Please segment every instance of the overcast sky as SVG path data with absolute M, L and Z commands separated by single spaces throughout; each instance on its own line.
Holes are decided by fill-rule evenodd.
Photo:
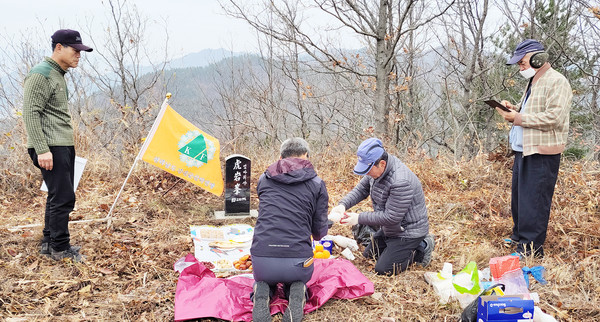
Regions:
M 150 20 L 150 25 L 153 44 L 159 46 L 163 39 L 162 26 L 166 20 L 169 33 L 170 56 L 176 57 L 209 48 L 223 48 L 235 51 L 257 51 L 256 35 L 245 22 L 225 15 L 222 10 L 217 0 L 129 0 L 129 3 L 136 4 L 140 13 Z M 91 25 L 94 33 L 102 33 L 102 25 L 107 25 L 108 6 L 106 0 L 2 0 L 2 5 L 0 11 L 0 34 L 5 35 L 1 39 L 11 39 L 16 42 L 23 38 L 14 35 L 28 34 L 32 31 L 44 34 L 39 36 L 39 41 L 49 42 L 50 36 L 55 30 L 63 28 L 85 30 L 84 26 Z M 86 45 L 86 34 L 82 32 L 83 41 Z

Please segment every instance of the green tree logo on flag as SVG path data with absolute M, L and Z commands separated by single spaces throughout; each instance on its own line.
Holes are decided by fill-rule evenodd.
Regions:
M 191 130 L 180 137 L 177 146 L 177 150 L 179 153 L 179 159 L 189 167 L 201 167 L 216 157 L 218 158 L 217 149 L 218 140 L 216 143 L 211 139 L 199 131 L 197 130 Z
M 207 163 L 207 145 L 204 137 L 201 133 L 200 135 L 196 136 L 193 140 L 186 144 L 177 151 L 191 158 L 199 161 L 203 163 Z

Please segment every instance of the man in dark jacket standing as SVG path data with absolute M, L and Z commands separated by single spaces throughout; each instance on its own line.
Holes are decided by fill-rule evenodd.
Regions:
M 285 292 L 289 299 L 289 304 L 283 316 L 283 321 L 301 321 L 306 299 L 306 283 L 311 279 L 313 271 L 313 256 L 311 236 L 317 241 L 327 234 L 328 193 L 325 184 L 317 175 L 311 163 L 308 159 L 309 149 L 308 143 L 300 138 L 292 138 L 283 142 L 280 149 L 280 160 L 270 165 L 263 175 L 259 178 L 257 189 L 259 201 L 259 212 L 251 248 L 253 272 L 255 281 L 253 300 L 253 321 L 271 321 L 269 301 L 279 282 L 283 283 Z
M 60 29 L 52 35 L 52 55 L 32 68 L 25 79 L 24 90 L 23 117 L 27 133 L 27 142 L 28 152 L 34 165 L 39 168 L 48 188 L 44 225 L 40 253 L 58 260 L 69 258 L 76 262 L 82 261 L 83 257 L 79 253 L 80 247 L 71 245 L 68 226 L 69 216 L 75 205 L 74 180 L 74 166 L 75 160 L 74 137 L 68 105 L 68 91 L 64 76 L 69 68 L 77 68 L 81 55 L 81 51 L 91 52 L 93 49 L 82 44 L 80 32 L 68 29 Z
M 340 201 L 339 205 L 333 208 L 329 220 L 352 226 L 357 224 L 382 227 L 373 235 L 373 239 L 362 254 L 366 257 L 373 257 L 377 259 L 375 270 L 377 274 L 395 275 L 405 270 L 411 263 L 416 262 L 426 267 L 430 262 L 435 240 L 432 235 L 428 235 L 429 226 L 424 194 L 420 181 L 412 171 L 396 157 L 388 154 L 385 150 L 381 141 L 376 138 L 369 138 L 361 143 L 357 150 L 358 162 L 354 169 L 354 173 L 364 176 L 355 188 Z M 371 195 L 374 210 L 370 212 L 352 213 L 345 211 Z

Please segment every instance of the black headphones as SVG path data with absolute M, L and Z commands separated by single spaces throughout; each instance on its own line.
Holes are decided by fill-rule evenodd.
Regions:
M 533 54 L 530 58 L 529 63 L 531 67 L 537 69 L 541 67 L 548 61 L 549 55 L 544 51 Z

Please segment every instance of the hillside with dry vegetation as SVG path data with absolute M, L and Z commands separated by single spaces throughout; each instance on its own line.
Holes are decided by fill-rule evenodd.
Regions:
M 0 231 L 0 315 L 7 321 L 171 321 L 174 315 L 174 297 L 178 274 L 173 268 L 174 261 L 194 251 L 188 225 L 233 223 L 232 219 L 221 221 L 214 220 L 213 211 L 223 209 L 223 199 L 210 194 L 193 185 L 144 164 L 138 164 L 116 208 L 112 229 L 102 221 L 71 224 L 71 237 L 74 244 L 82 246 L 85 263 L 56 262 L 38 254 L 41 226 L 12 230 L 8 228 L 42 222 L 45 197 L 39 190 L 41 177 L 24 156 L 15 163 L 23 166 L 5 168 L 3 172 L 0 216 L 2 224 Z M 500 241 L 509 235 L 511 224 L 509 203 L 512 158 L 499 154 L 481 155 L 469 161 L 457 162 L 442 158 L 434 159 L 414 152 L 402 158 L 422 181 L 427 200 L 432 232 L 436 237 L 436 247 L 431 265 L 425 269 L 415 266 L 396 277 L 384 277 L 373 274 L 374 261 L 358 256 L 354 263 L 375 285 L 374 296 L 353 300 L 331 300 L 305 317 L 305 321 L 379 321 L 386 317 L 398 321 L 458 321 L 461 311 L 457 301 L 441 306 L 434 291 L 422 278 L 425 271 L 440 271 L 444 262 L 452 263 L 456 272 L 470 261 L 475 261 L 480 269 L 487 267 L 490 257 L 502 256 L 512 252 Z M 600 169 L 597 163 L 563 160 L 556 189 L 546 245 L 546 258 L 540 259 L 526 258 L 524 266 L 543 265 L 546 269 L 547 286 L 532 282 L 531 290 L 540 294 L 542 309 L 563 321 L 600 321 L 600 207 Z M 126 175 L 128 160 L 121 160 L 122 164 L 108 164 L 106 159 L 92 155 L 77 193 L 76 209 L 71 215 L 71 220 L 101 219 L 105 217 Z M 333 147 L 325 151 L 313 153 L 312 159 L 320 176 L 326 181 L 332 207 L 355 185 L 359 178 L 351 173 L 356 158 L 351 151 L 340 154 L 341 147 Z M 252 192 L 253 209 L 257 207 L 255 187 L 258 176 L 275 157 L 278 151 L 246 153 L 253 159 Z M 351 236 L 350 227 L 335 225 L 330 233 Z M 356 208 L 368 209 L 370 203 L 364 202 Z M 254 218 L 235 222 L 253 224 Z

